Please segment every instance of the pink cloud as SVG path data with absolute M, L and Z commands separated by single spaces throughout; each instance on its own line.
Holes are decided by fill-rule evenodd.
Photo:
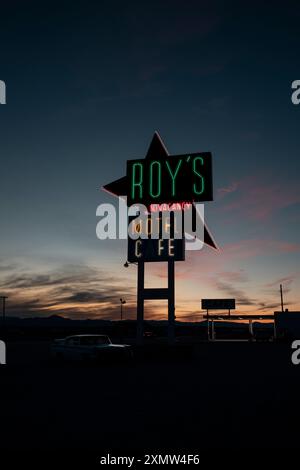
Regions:
M 217 273 L 217 276 L 227 282 L 239 282 L 244 283 L 248 281 L 248 277 L 244 270 L 242 269 L 241 269 L 237 271 L 224 271 Z
M 231 193 L 235 192 L 239 188 L 240 184 L 239 182 L 234 182 L 229 185 L 225 187 L 220 188 L 217 190 L 219 194 L 224 196 Z
M 231 283 L 239 282 L 247 282 L 247 274 L 242 270 L 232 272 L 228 270 L 228 266 L 241 261 L 262 256 L 273 256 L 277 254 L 300 253 L 300 243 L 292 243 L 284 241 L 269 239 L 249 239 L 238 242 L 224 245 L 218 252 L 205 248 L 198 252 L 186 252 L 186 263 L 177 263 L 176 270 L 176 278 L 182 280 L 193 280 L 197 279 L 211 285 L 211 279 L 219 276 Z M 160 266 L 153 266 L 152 274 L 157 278 L 166 278 L 166 272 L 162 270 Z
M 221 255 L 232 260 L 237 259 L 245 259 L 263 255 L 272 255 L 278 253 L 291 253 L 300 251 L 300 243 L 294 243 L 283 241 L 271 239 L 251 239 L 247 240 L 243 240 L 239 242 L 225 245 L 221 251 Z
M 300 195 L 298 187 L 294 183 L 284 187 L 279 183 L 275 182 L 265 183 L 260 183 L 256 178 L 250 177 L 238 182 L 234 182 L 228 186 L 218 190 L 219 197 L 223 198 L 223 203 L 220 210 L 233 213 L 238 212 L 240 216 L 249 219 L 259 221 L 265 221 L 271 218 L 277 211 L 285 208 L 293 204 L 300 203 Z
M 290 286 L 293 282 L 296 276 L 297 275 L 293 274 L 292 275 L 276 279 L 276 280 L 266 284 L 265 287 L 270 288 L 280 286 L 278 285 L 282 284 L 286 286 Z

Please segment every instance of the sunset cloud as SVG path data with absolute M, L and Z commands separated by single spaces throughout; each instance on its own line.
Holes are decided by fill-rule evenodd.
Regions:
M 224 196 L 228 194 L 235 193 L 233 192 L 237 191 L 240 185 L 240 183 L 238 182 L 234 182 L 229 185 L 228 186 L 219 188 L 217 191 L 219 195 Z
M 260 182 L 256 177 L 249 177 L 238 182 L 234 182 L 229 185 L 218 190 L 219 197 L 223 198 L 220 206 L 220 210 L 233 214 L 242 219 L 247 218 L 254 221 L 263 222 L 267 221 L 279 211 L 292 205 L 300 203 L 300 196 L 298 184 L 291 184 L 283 186 L 281 182 L 272 181 Z
M 46 274 L 42 274 L 30 271 L 22 274 L 15 273 L 2 276 L 0 285 L 2 290 L 9 298 L 8 306 L 10 315 L 37 315 L 54 312 L 65 314 L 69 316 L 95 317 L 104 317 L 115 316 L 119 309 L 119 298 L 125 296 L 128 301 L 127 309 L 131 309 L 131 302 L 133 298 L 133 288 L 125 285 L 123 279 L 117 276 L 109 275 L 105 271 L 86 265 L 65 265 L 56 271 L 52 271 Z

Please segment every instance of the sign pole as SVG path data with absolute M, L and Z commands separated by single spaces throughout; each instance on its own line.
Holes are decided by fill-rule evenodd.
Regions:
M 168 338 L 169 344 L 173 344 L 175 341 L 175 264 L 174 260 L 169 260 L 168 263 L 168 320 Z
M 210 333 L 209 318 L 209 311 L 207 308 L 207 316 L 206 314 L 207 320 L 207 339 L 210 340 Z
M 137 288 L 137 344 L 139 345 L 143 344 L 144 324 L 144 298 L 143 294 L 144 290 L 144 261 L 139 261 L 138 264 Z

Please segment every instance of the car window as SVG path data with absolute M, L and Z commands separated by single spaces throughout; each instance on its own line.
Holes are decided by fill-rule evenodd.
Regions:
M 83 345 L 94 345 L 94 341 L 93 338 L 89 337 L 82 337 L 80 340 L 80 344 Z
M 89 337 L 82 337 L 80 340 L 80 344 L 83 345 L 97 345 L 106 344 L 110 344 L 110 341 L 108 337 L 103 336 L 91 336 Z
M 97 344 L 99 345 L 104 344 L 110 344 L 110 341 L 108 337 L 102 336 L 104 337 L 98 337 L 96 343 Z

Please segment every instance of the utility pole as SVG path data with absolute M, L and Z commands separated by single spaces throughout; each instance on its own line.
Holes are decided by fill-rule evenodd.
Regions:
M 123 305 L 127 303 L 126 302 L 124 299 L 120 298 L 120 305 L 121 309 L 120 314 L 121 312 L 121 322 L 123 319 Z
M 282 284 L 280 284 L 280 288 L 281 302 L 281 311 L 284 312 L 283 296 L 283 293 Z

